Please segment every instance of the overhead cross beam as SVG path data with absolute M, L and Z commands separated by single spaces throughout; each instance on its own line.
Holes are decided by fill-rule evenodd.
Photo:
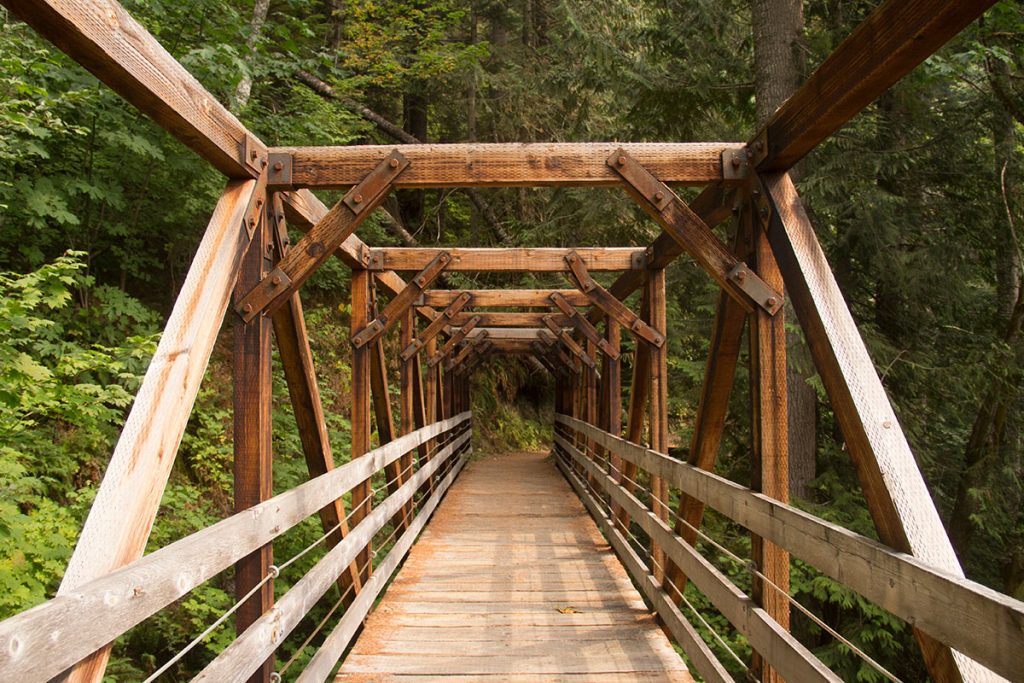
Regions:
M 498 272 L 565 272 L 568 268 L 563 258 L 571 250 L 560 248 L 450 248 L 391 247 L 371 249 L 371 259 L 368 269 L 375 270 L 414 271 L 420 270 L 443 250 L 452 257 L 447 270 L 454 272 L 475 271 Z M 592 271 L 620 271 L 643 267 L 644 250 L 635 248 L 582 248 L 574 250 Z
M 582 293 L 575 289 L 511 289 L 507 290 L 491 289 L 463 290 L 448 290 L 432 289 L 424 293 L 418 303 L 426 306 L 443 307 L 448 305 L 464 291 L 472 297 L 475 307 L 505 307 L 548 308 L 551 304 L 550 295 L 557 292 L 575 306 L 589 306 L 590 302 Z
M 437 354 L 429 358 L 427 364 L 429 369 L 434 367 L 452 353 L 458 344 L 479 324 L 480 320 L 477 316 L 467 321 L 461 328 L 457 330 L 443 347 L 439 350 Z
M 593 369 L 596 367 L 596 362 L 572 337 L 567 330 L 558 325 L 555 321 L 553 316 L 548 315 L 544 317 L 544 322 L 558 340 L 572 353 L 580 359 L 588 368 Z
M 596 282 L 590 275 L 584 263 L 580 260 L 574 252 L 566 256 L 566 261 L 570 268 L 569 275 L 583 293 L 600 309 L 643 341 L 660 349 L 665 344 L 665 337 L 645 322 L 607 290 Z
M 411 343 L 404 348 L 400 354 L 403 361 L 407 361 L 419 352 L 429 341 L 433 339 L 447 326 L 457 324 L 461 325 L 467 323 L 468 319 L 458 323 L 455 322 L 455 316 L 473 299 L 469 293 L 462 292 L 428 325 L 426 329 L 413 339 Z
M 397 188 L 428 188 L 493 186 L 616 186 L 617 178 L 602 162 L 620 143 L 599 143 L 481 143 L 402 145 L 397 147 L 412 163 L 413 169 L 398 181 Z M 395 146 L 362 146 L 272 148 L 272 163 L 282 168 L 271 176 L 272 188 L 277 189 L 308 187 L 338 189 L 350 186 L 391 151 Z M 625 148 L 666 182 L 687 185 L 700 185 L 724 180 L 720 160 L 724 152 L 741 152 L 743 144 L 713 142 L 709 143 L 628 143 Z
M 580 314 L 565 298 L 556 292 L 551 295 L 551 301 L 564 315 L 568 323 L 572 325 L 582 336 L 598 346 L 605 355 L 616 359 L 620 356 L 617 351 L 612 348 L 608 342 L 587 319 Z M 559 331 L 564 327 L 561 320 L 554 316 L 546 315 L 542 321 L 546 326 L 549 319 L 556 324 Z
M 479 330 L 479 334 L 468 338 L 465 344 L 458 354 L 451 359 L 444 367 L 445 371 L 450 371 L 455 367 L 461 364 L 475 348 L 486 341 L 489 335 L 488 329 Z
M 380 337 L 399 323 L 402 317 L 420 295 L 445 269 L 450 262 L 451 258 L 446 252 L 440 252 L 400 292 L 396 294 L 380 314 L 364 328 L 351 338 L 352 344 L 358 348 Z

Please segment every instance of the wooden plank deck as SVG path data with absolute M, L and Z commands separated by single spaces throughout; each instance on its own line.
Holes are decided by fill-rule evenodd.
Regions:
M 441 505 L 341 667 L 338 682 L 447 680 L 536 681 L 605 681 L 620 680 L 693 682 L 688 672 L 579 500 L 546 454 L 520 453 L 486 457 L 469 464 Z

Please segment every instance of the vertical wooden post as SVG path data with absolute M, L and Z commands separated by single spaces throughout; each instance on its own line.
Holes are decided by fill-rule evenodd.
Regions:
M 400 406 L 400 435 L 410 434 L 415 428 L 415 404 L 414 387 L 417 382 L 414 377 L 415 365 L 412 357 L 407 360 L 401 361 L 399 374 L 400 392 L 399 402 Z M 412 342 L 415 335 L 414 310 L 410 307 L 404 312 L 400 325 L 400 348 L 404 349 Z M 402 480 L 412 476 L 413 456 L 411 451 L 401 457 L 399 461 Z M 404 516 L 407 522 L 412 519 L 414 502 L 410 500 L 404 507 Z
M 351 429 L 352 447 L 352 460 L 370 451 L 370 395 L 371 355 L 374 350 L 374 344 L 352 347 Z M 352 271 L 351 331 L 354 336 L 370 322 L 370 272 L 362 270 Z M 351 526 L 355 527 L 371 511 L 371 483 L 369 479 L 353 488 L 351 495 L 352 499 Z M 372 568 L 369 563 L 372 551 L 372 540 L 357 557 L 356 561 L 363 583 L 369 578 Z
M 627 419 L 627 440 L 637 444 L 643 445 L 645 410 L 650 389 L 651 351 L 649 345 L 636 340 Z M 636 480 L 638 468 L 634 463 L 623 462 L 621 471 L 615 475 L 617 481 L 629 491 L 633 491 L 635 487 L 632 482 Z M 619 505 L 613 505 L 613 515 L 620 529 L 626 532 L 629 528 L 629 516 Z M 646 294 L 648 288 L 645 284 L 644 295 L 641 300 L 640 318 L 646 321 L 650 318 L 649 298 Z M 649 276 L 645 273 L 645 282 Z
M 786 340 L 783 308 L 773 316 L 759 308 L 750 315 L 749 337 L 751 365 L 750 380 L 752 411 L 751 427 L 753 462 L 752 488 L 780 501 L 788 502 L 788 433 L 787 410 Z M 756 536 L 752 536 L 752 555 L 758 570 L 779 588 L 774 588 L 758 577 L 752 578 L 753 597 L 775 620 L 788 629 L 789 625 L 789 601 L 779 590 L 789 593 L 789 554 L 781 548 Z M 766 235 L 756 220 L 750 228 L 757 274 L 771 287 L 782 293 L 784 284 Z M 783 680 L 755 651 L 751 666 L 763 681 L 775 683 Z M 745 214 L 752 213 L 749 204 Z
M 668 454 L 667 375 L 667 355 L 668 347 L 667 343 L 660 348 L 651 347 L 650 376 L 649 416 L 650 432 L 650 449 L 663 454 Z M 646 290 L 649 303 L 647 324 L 653 328 L 665 339 L 667 330 L 665 275 L 664 268 L 649 271 Z M 659 518 L 668 521 L 670 517 L 668 484 L 662 478 L 651 475 L 650 480 L 652 495 L 652 509 Z M 660 582 L 664 577 L 666 562 L 663 551 L 652 542 L 651 550 L 654 576 Z
M 233 364 L 233 391 L 234 413 L 233 439 L 234 455 L 234 510 L 239 512 L 272 497 L 271 414 L 271 322 L 266 316 L 259 315 L 249 323 L 234 315 Z M 271 233 L 265 216 L 257 224 L 251 244 L 243 260 L 234 295 L 236 303 L 273 268 Z M 272 544 L 267 544 L 236 563 L 235 594 L 239 599 L 268 577 L 273 560 Z M 236 616 L 236 631 L 241 633 L 273 606 L 274 588 L 271 579 L 238 609 Z M 271 656 L 250 679 L 253 683 L 267 683 L 274 670 L 274 660 Z
M 425 411 L 425 419 L 428 425 L 443 419 L 443 411 L 441 404 L 440 377 L 440 367 L 436 364 L 427 368 L 426 375 L 426 384 L 424 393 Z M 428 359 L 432 357 L 437 353 L 437 341 L 435 336 L 429 340 L 424 348 Z M 437 446 L 437 440 L 433 439 L 426 443 L 428 456 Z M 431 476 L 429 482 L 430 490 L 433 491 L 435 477 Z

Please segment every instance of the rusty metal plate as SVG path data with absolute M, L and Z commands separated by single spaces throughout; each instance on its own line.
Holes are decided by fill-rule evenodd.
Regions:
M 669 187 L 659 180 L 624 150 L 620 148 L 608 158 L 606 163 L 614 170 L 642 196 L 660 212 L 664 210 L 677 197 Z
M 739 262 L 728 274 L 728 279 L 735 284 L 757 304 L 770 314 L 775 315 L 782 307 L 783 303 L 782 296 L 767 284 L 743 262 Z
M 282 188 L 292 189 L 292 180 L 293 158 L 291 153 L 273 152 L 268 155 L 268 185 L 275 188 L 284 189 Z
M 275 268 L 256 286 L 246 294 L 236 307 L 236 311 L 245 322 L 250 322 L 264 309 L 284 291 L 291 285 L 291 279 L 281 268 Z

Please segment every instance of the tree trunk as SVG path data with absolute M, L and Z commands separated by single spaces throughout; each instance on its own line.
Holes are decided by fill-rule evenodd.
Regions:
M 754 46 L 755 83 L 758 126 L 763 125 L 779 107 L 800 86 L 803 70 L 800 42 L 804 25 L 802 0 L 751 0 Z M 811 495 L 809 484 L 816 476 L 818 402 L 815 391 L 808 381 L 815 373 L 802 333 L 799 329 L 791 328 L 787 332 L 787 375 L 790 491 L 793 496 L 806 499 Z
M 268 15 L 270 0 L 255 0 L 249 35 L 246 41 L 247 55 L 249 69 L 245 71 L 237 86 L 233 99 L 232 110 L 237 112 L 245 107 L 250 97 L 253 83 L 252 68 L 255 61 L 255 49 Z

